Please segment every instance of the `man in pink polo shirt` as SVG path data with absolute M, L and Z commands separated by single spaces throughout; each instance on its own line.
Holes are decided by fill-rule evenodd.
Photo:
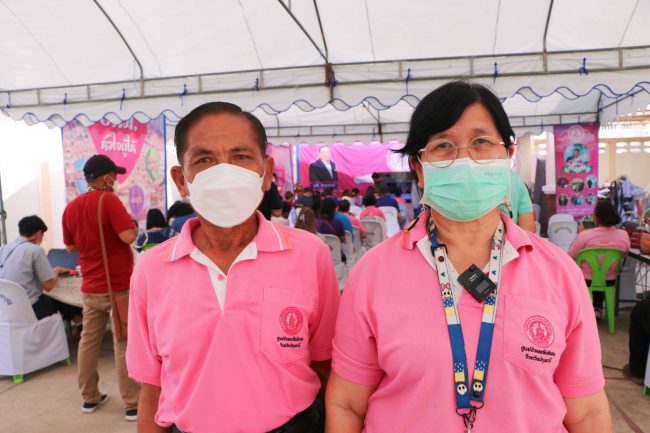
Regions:
M 270 188 L 273 160 L 265 156 L 266 135 L 259 119 L 231 104 L 216 102 L 202 105 L 191 112 L 178 123 L 174 134 L 180 166 L 172 168 L 172 176 L 182 196 L 187 196 L 199 216 L 184 225 L 180 235 L 150 250 L 141 257 L 134 272 L 131 289 L 127 362 L 130 376 L 143 384 L 139 406 L 138 431 L 210 433 L 229 432 L 323 432 L 323 403 L 317 397 L 327 381 L 332 348 L 331 343 L 338 303 L 338 286 L 328 247 L 312 234 L 268 222 L 256 209 L 264 192 Z

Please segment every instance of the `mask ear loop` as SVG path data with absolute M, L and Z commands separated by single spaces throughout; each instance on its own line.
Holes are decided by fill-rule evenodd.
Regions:
M 507 210 L 511 219 L 513 218 L 513 214 L 511 206 L 512 196 L 512 174 L 513 168 L 511 167 L 512 163 L 511 157 L 507 148 L 508 155 L 507 157 L 508 185 L 506 200 L 504 204 Z

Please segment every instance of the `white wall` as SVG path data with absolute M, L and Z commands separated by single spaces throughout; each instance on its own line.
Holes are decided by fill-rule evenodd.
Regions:
M 61 219 L 65 204 L 62 143 L 60 128 L 49 129 L 43 124 L 28 126 L 21 122 L 16 122 L 0 113 L 0 172 L 5 209 L 7 213 L 7 239 L 9 243 L 18 236 L 17 222 L 24 216 L 35 214 L 41 217 L 49 228 L 43 246 L 47 249 L 54 247 L 63 247 Z

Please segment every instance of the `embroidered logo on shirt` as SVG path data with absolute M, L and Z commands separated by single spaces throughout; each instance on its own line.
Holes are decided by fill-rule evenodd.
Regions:
M 545 348 L 551 345 L 554 340 L 554 332 L 551 323 L 546 318 L 539 316 L 532 316 L 525 321 L 524 330 L 526 335 L 532 343 L 539 347 Z
M 298 308 L 294 307 L 286 307 L 280 314 L 279 320 L 282 328 L 287 335 L 293 336 L 298 334 L 302 328 L 303 324 L 303 317 L 302 313 Z

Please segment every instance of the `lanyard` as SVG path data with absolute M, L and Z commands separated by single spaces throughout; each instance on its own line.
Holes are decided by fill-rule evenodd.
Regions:
M 0 265 L 0 268 L 3 268 L 9 258 L 14 251 L 21 245 L 29 241 L 26 240 L 19 243 L 12 249 L 9 252 L 4 258 L 4 259 Z
M 484 300 L 483 313 L 475 362 L 471 388 L 468 387 L 468 372 L 465 345 L 456 304 L 453 298 L 450 280 L 450 270 L 445 245 L 438 244 L 434 227 L 430 230 L 431 250 L 434 257 L 434 261 L 439 280 L 444 312 L 446 318 L 452 351 L 454 382 L 454 390 L 456 397 L 456 412 L 463 417 L 468 432 L 470 432 L 476 416 L 476 411 L 483 406 L 483 399 L 486 387 L 487 375 L 497 306 L 498 288 L 502 264 L 502 254 L 504 238 L 504 225 L 501 221 L 493 237 L 489 263 L 489 278 L 497 285 L 497 289 Z

